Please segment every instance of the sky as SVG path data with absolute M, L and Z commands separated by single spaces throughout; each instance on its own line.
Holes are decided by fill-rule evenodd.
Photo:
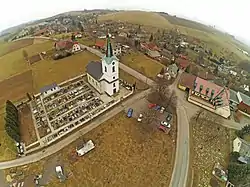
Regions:
M 41 1 L 35 0 L 5 0 L 1 2 L 0 21 L 0 31 L 9 27 L 17 25 L 26 22 L 48 17 L 67 11 L 89 9 L 115 9 L 136 10 L 161 11 L 192 19 L 198 20 L 206 24 L 214 25 L 218 28 L 240 37 L 250 42 L 250 26 L 247 19 L 250 17 L 250 11 L 248 10 L 250 6 L 250 1 L 248 0 L 199 0 L 125 0 L 121 1 L 117 0 L 73 0 L 69 1 L 61 0 L 45 0 Z

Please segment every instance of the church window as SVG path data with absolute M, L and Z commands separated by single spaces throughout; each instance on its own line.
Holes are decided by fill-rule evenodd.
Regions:
M 113 83 L 113 87 L 116 87 L 116 85 L 117 84 Z
M 112 62 L 112 65 L 116 64 L 114 63 L 116 62 Z
M 115 76 L 113 76 L 113 79 L 115 79 Z
M 107 67 L 105 65 L 105 72 L 107 72 Z
M 115 66 L 112 67 L 112 72 L 115 72 Z

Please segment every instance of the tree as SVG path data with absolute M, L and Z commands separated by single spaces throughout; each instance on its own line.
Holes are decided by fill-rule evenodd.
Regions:
M 247 134 L 250 134 L 250 124 L 247 125 L 242 128 L 242 129 L 235 132 L 236 135 L 241 138 L 245 138 L 243 137 Z
M 229 156 L 229 157 L 230 162 L 237 162 L 239 157 L 240 157 L 240 154 L 237 152 L 231 152 Z
M 153 34 L 151 34 L 149 41 L 152 42 L 154 38 L 153 39 Z
M 28 59 L 28 54 L 26 50 L 24 50 L 22 51 L 24 59 L 27 61 Z
M 73 33 L 71 36 L 71 40 L 74 41 L 75 41 L 75 35 Z
M 190 70 L 191 68 L 189 64 L 185 70 L 185 72 L 190 73 Z

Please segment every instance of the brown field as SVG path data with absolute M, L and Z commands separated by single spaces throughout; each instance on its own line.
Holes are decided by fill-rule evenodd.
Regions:
M 99 60 L 99 57 L 98 57 L 87 51 L 83 51 L 83 52 L 71 56 L 66 58 L 55 61 L 41 61 L 31 66 L 33 72 L 34 86 L 35 90 L 38 91 L 44 86 L 50 84 L 54 82 L 59 83 L 73 77 L 85 72 L 86 65 L 87 65 L 89 61 L 94 60 Z
M 31 111 L 29 106 L 28 105 L 24 105 L 23 107 L 19 109 L 20 121 L 20 127 L 21 139 L 25 144 L 26 146 L 36 141 L 37 139 L 33 122 L 32 117 Z
M 83 136 L 84 140 L 92 139 L 97 147 L 94 150 L 82 157 L 80 157 L 78 161 L 72 163 L 71 155 L 78 143 L 82 141 L 81 139 L 63 149 L 63 150 L 56 154 L 63 166 L 66 173 L 70 174 L 69 178 L 64 183 L 60 183 L 54 176 L 54 172 L 51 174 L 52 182 L 47 186 L 60 187 L 105 186 L 128 186 L 132 187 L 141 186 L 168 186 L 171 177 L 172 169 L 174 146 L 171 136 L 155 129 L 148 132 L 148 128 L 144 127 L 146 124 L 139 123 L 134 119 L 127 119 L 123 111 L 113 118 L 105 122 L 95 129 Z M 46 168 L 42 168 L 47 165 L 48 159 L 46 159 L 28 166 L 25 173 L 26 176 L 32 174 L 41 172 Z M 24 171 L 23 169 L 19 168 L 20 170 Z
M 98 19 L 101 21 L 113 20 L 114 21 L 120 21 L 132 23 L 136 24 L 140 24 L 148 26 L 156 27 L 161 28 L 171 28 L 172 26 L 165 18 L 156 13 L 139 11 L 125 11 L 121 12 L 111 13 L 99 16 Z
M 193 148 L 193 164 L 192 168 L 194 173 L 193 180 L 193 187 L 200 186 L 205 187 L 209 186 L 210 179 L 212 178 L 212 170 L 215 163 L 219 162 L 222 166 L 227 167 L 228 160 L 228 156 L 230 151 L 230 132 L 226 127 L 221 126 L 220 121 L 220 117 L 213 114 L 207 112 L 203 112 L 196 123 L 194 117 L 191 122 L 192 128 L 192 134 L 193 140 L 192 144 Z
M 122 56 L 121 61 L 123 63 L 127 65 L 137 71 L 141 73 L 150 78 L 154 79 L 156 76 L 161 70 L 165 66 L 161 64 L 161 63 L 146 56 L 141 53 L 137 52 L 124 56 Z
M 24 40 L 14 41 L 16 42 L 2 43 L 0 46 L 0 56 L 3 56 L 9 53 L 13 52 L 17 50 L 33 44 L 33 39 L 22 39 Z
M 33 84 L 32 71 L 27 71 L 23 73 L 21 73 L 8 79 L 1 81 L 0 84 L 1 91 L 0 98 L 0 106 L 1 106 L 7 101 L 5 100 L 10 100 L 15 101 L 19 99 L 26 97 L 26 93 L 33 93 Z

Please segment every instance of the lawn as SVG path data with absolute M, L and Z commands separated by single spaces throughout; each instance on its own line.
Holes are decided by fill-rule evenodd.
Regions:
M 91 46 L 95 45 L 95 41 L 89 38 L 80 38 L 82 39 L 77 39 L 78 42 L 82 44 L 87 46 Z
M 70 175 L 68 179 L 63 183 L 59 183 L 59 180 L 54 177 L 54 171 L 51 177 L 53 181 L 47 186 L 60 187 L 104 186 L 128 186 L 132 187 L 141 186 L 168 186 L 171 178 L 174 147 L 170 136 L 156 129 L 154 130 L 148 131 L 146 127 L 142 127 L 147 124 L 140 124 L 134 119 L 129 119 L 126 117 L 124 112 L 122 112 L 85 135 L 80 139 L 65 148 L 55 155 L 50 158 L 56 157 L 64 167 L 64 171 Z M 75 148 L 83 139 L 86 140 L 92 139 L 96 146 L 94 150 L 84 156 L 79 158 L 79 160 L 74 162 L 71 158 L 72 152 L 74 152 Z M 29 165 L 27 171 L 25 175 L 36 174 L 47 164 L 44 160 L 39 162 Z
M 141 73 L 150 78 L 154 79 L 156 76 L 161 70 L 165 66 L 158 62 L 138 52 L 134 52 L 134 53 L 126 55 L 121 58 L 121 62 L 129 66 L 135 70 Z
M 33 73 L 34 87 L 37 92 L 44 86 L 50 84 L 54 82 L 59 83 L 68 79 L 76 76 L 85 72 L 86 65 L 87 65 L 89 61 L 94 60 L 99 60 L 100 58 L 93 54 L 87 51 L 86 51 L 56 61 L 53 60 L 49 61 L 44 60 L 31 66 L 32 71 Z
M 165 18 L 156 13 L 151 12 L 135 11 L 123 11 L 121 12 L 111 13 L 103 15 L 102 14 L 99 18 L 98 16 L 99 21 L 105 21 L 109 20 L 118 21 L 128 22 L 134 24 L 139 24 L 147 26 L 157 27 L 159 28 L 163 28 L 168 29 L 166 28 L 171 28 L 172 26 Z

